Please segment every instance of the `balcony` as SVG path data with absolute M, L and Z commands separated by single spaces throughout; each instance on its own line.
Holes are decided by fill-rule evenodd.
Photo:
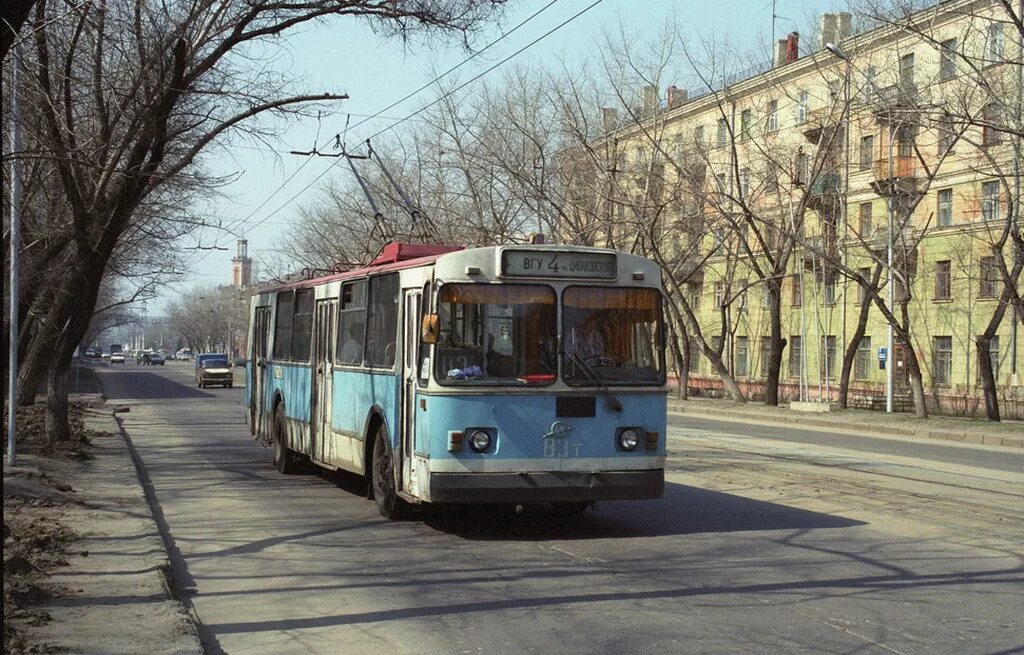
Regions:
M 884 158 L 874 161 L 872 188 L 879 196 L 887 197 L 913 195 L 917 190 L 917 182 L 916 175 L 918 163 L 916 157 L 899 155 L 891 158 Z
M 823 260 L 825 264 L 824 268 L 830 268 L 827 263 L 838 261 L 839 253 L 838 241 L 834 229 L 827 229 L 825 234 L 809 236 L 804 239 L 804 248 L 805 254 L 803 258 L 805 269 L 817 271 L 823 270 Z
M 841 122 L 841 108 L 837 105 L 829 105 L 810 110 L 807 114 L 806 121 L 802 129 L 802 134 L 811 144 L 818 144 L 825 140 L 833 139 L 837 135 Z
M 923 92 L 911 83 L 899 83 L 877 89 L 870 102 L 876 115 L 881 119 L 891 119 L 894 114 L 899 115 L 919 106 L 923 99 Z
M 823 210 L 838 203 L 842 192 L 842 179 L 839 173 L 833 172 L 821 172 L 814 178 L 807 191 L 807 207 L 816 210 Z

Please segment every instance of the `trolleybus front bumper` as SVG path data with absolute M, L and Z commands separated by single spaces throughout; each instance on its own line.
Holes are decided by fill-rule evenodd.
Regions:
M 664 488 L 664 470 L 659 469 L 640 471 L 571 472 L 471 473 L 430 473 L 430 501 L 436 503 L 468 503 L 513 502 L 519 503 L 654 499 L 662 497 Z

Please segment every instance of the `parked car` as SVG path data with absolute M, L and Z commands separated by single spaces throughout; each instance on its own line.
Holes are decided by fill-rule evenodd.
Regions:
M 196 356 L 195 375 L 198 388 L 204 388 L 210 385 L 219 385 L 229 388 L 233 387 L 233 375 L 227 355 L 215 353 L 203 353 Z
M 233 363 L 235 367 L 239 367 L 239 366 L 243 367 L 247 364 L 247 359 L 244 357 L 236 357 Z
M 150 355 L 148 364 L 153 365 L 161 365 L 161 366 L 165 364 L 165 359 L 163 355 L 159 353 L 154 353 Z
M 121 352 L 117 352 L 110 355 L 110 364 L 116 364 L 114 363 L 125 364 L 125 355 Z

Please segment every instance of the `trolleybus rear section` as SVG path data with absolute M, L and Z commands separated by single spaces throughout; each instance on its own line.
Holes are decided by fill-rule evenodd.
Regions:
M 661 497 L 664 483 L 666 390 L 660 269 L 651 261 L 634 255 L 599 249 L 564 246 L 512 246 L 463 250 L 389 243 L 381 257 L 363 269 L 258 291 L 252 301 L 245 397 L 254 436 L 275 447 L 280 468 L 300 460 L 366 475 L 383 514 L 393 515 L 395 503 L 578 502 Z

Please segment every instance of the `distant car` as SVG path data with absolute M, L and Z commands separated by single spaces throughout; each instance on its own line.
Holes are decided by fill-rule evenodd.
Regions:
M 100 358 L 100 351 L 94 348 L 88 348 L 85 352 L 85 358 Z
M 125 357 L 123 353 L 119 352 L 110 355 L 110 363 L 113 364 L 117 363 L 124 364 L 125 362 Z
M 204 388 L 210 385 L 219 385 L 229 388 L 233 387 L 233 374 L 231 370 L 227 355 L 214 353 L 204 353 L 196 356 L 195 378 L 199 388 Z
M 165 359 L 163 355 L 159 353 L 152 353 L 149 358 L 149 364 L 152 365 L 161 365 L 161 366 L 165 364 Z
M 244 357 L 236 357 L 233 363 L 235 367 L 241 366 L 245 366 L 247 362 L 246 358 Z
M 106 352 L 104 352 L 101 354 L 101 358 L 106 359 L 107 359 L 110 357 L 110 353 Z

